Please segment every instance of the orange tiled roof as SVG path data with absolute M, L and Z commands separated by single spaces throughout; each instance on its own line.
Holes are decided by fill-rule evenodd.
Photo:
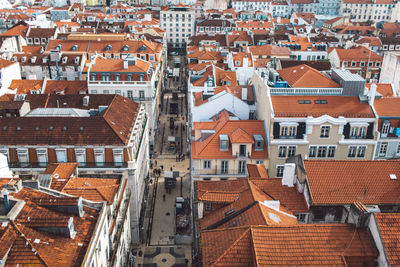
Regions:
M 83 218 L 72 214 L 67 214 L 52 210 L 44 206 L 37 204 L 32 200 L 36 198 L 45 200 L 51 196 L 47 194 L 36 190 L 23 188 L 19 193 L 9 193 L 13 198 L 25 200 L 25 204 L 15 220 L 6 225 L 0 225 L 0 233 L 4 233 L 0 238 L 0 256 L 4 256 L 4 251 L 9 251 L 5 264 L 14 266 L 18 264 L 33 266 L 33 265 L 50 266 L 77 266 L 82 264 L 96 225 L 100 211 L 83 206 L 85 212 Z M 74 228 L 77 234 L 74 239 L 50 233 L 33 227 L 34 223 L 40 221 L 41 225 L 49 224 L 53 226 L 55 222 L 62 222 L 71 217 L 73 217 Z
M 43 85 L 44 80 L 12 80 L 12 81 L 9 87 L 10 90 L 16 90 L 16 94 L 26 94 L 31 93 L 29 92 L 33 90 L 36 91 L 41 90 Z
M 129 65 L 128 63 L 128 68 L 124 70 L 124 59 L 110 59 L 99 57 L 96 60 L 95 64 L 92 65 L 91 72 L 134 72 L 147 73 L 147 72 L 150 67 L 150 63 L 145 61 L 138 58 L 136 58 L 135 63 L 135 65 Z
M 240 128 L 238 128 L 231 134 L 230 135 L 230 141 L 233 143 L 247 143 L 254 144 L 254 140 L 247 132 Z
M 19 36 L 26 37 L 26 34 L 28 30 L 28 26 L 22 25 L 18 25 L 0 34 L 2 36 Z
M 252 86 L 242 86 L 238 85 L 236 86 L 232 86 L 225 85 L 215 88 L 214 93 L 214 95 L 215 95 L 221 92 L 225 91 L 232 94 L 237 97 L 237 98 L 242 99 L 242 92 L 243 88 L 246 88 L 247 90 L 247 101 L 254 101 L 254 96 L 252 88 Z
M 391 84 L 389 83 L 376 83 L 377 87 L 377 92 L 379 93 L 384 97 L 391 97 L 395 94 L 393 94 L 393 89 Z M 366 83 L 366 87 L 369 89 L 370 89 L 371 83 Z
M 201 235 L 203 266 L 300 266 L 351 266 L 351 264 L 363 264 L 367 266 L 379 256 L 373 239 L 367 228 L 356 228 L 352 225 L 346 224 L 315 224 L 311 225 L 265 226 L 236 227 L 232 228 L 203 231 Z
M 282 179 L 275 178 L 271 179 L 265 179 L 269 177 L 258 178 L 260 177 L 254 178 L 250 177 L 249 180 L 244 179 L 238 180 L 216 181 L 197 181 L 196 186 L 197 198 L 202 201 L 221 203 L 232 203 L 240 194 L 248 189 L 250 183 L 252 184 L 260 190 L 267 196 L 269 200 L 279 200 L 281 205 L 292 212 L 303 212 L 308 210 L 303 194 L 299 193 L 295 187 L 291 187 L 283 186 L 281 181 Z
M 400 161 L 394 160 L 377 161 L 369 160 L 304 160 L 304 166 L 306 171 L 311 197 L 311 201 L 313 205 L 337 205 L 350 204 L 354 202 L 361 202 L 367 204 L 400 204 L 399 196 L 400 188 Z M 398 179 L 391 179 L 390 174 L 396 175 Z
M 379 231 L 381 240 L 382 240 L 387 257 L 390 265 L 393 266 L 400 266 L 400 258 L 399 254 L 400 248 L 400 213 L 374 213 Z
M 68 94 L 76 94 L 87 93 L 88 91 L 87 81 L 85 80 L 47 80 L 45 89 L 44 90 L 44 94 L 55 94 L 53 93 L 61 94 L 59 93 Z
M 328 115 L 336 118 L 340 116 L 351 118 L 373 118 L 374 116 L 373 112 L 368 103 L 361 103 L 357 97 L 347 96 L 271 96 L 275 117 L 306 117 L 308 116 L 319 117 L 323 115 Z M 311 104 L 299 104 L 299 100 L 309 100 Z M 315 100 L 326 100 L 327 104 L 316 104 Z
M 7 67 L 15 63 L 16 62 L 14 62 L 0 58 L 0 69 L 3 68 Z
M 305 64 L 295 66 L 279 70 L 278 71 L 281 78 L 287 82 L 292 87 L 302 87 L 325 88 L 338 88 L 341 86 L 317 70 Z
M 250 179 L 259 178 L 269 178 L 267 171 L 264 164 L 247 164 L 247 168 L 249 176 Z
M 246 133 L 251 136 L 258 134 L 262 136 L 265 143 L 264 122 L 260 120 L 229 120 L 229 116 L 226 111 L 221 113 L 226 115 L 223 115 L 217 119 L 218 123 L 214 128 L 208 130 L 215 130 L 215 134 L 212 135 L 205 140 L 201 141 L 200 139 L 196 141 L 192 141 L 192 159 L 220 159 L 218 158 L 230 159 L 234 158 L 232 155 L 232 149 L 230 144 L 228 151 L 220 151 L 219 146 L 219 135 L 224 134 L 229 136 L 235 131 L 239 129 L 246 129 Z M 264 144 L 264 151 L 256 151 L 253 146 L 251 153 L 251 159 L 267 159 L 266 144 Z M 197 130 L 199 126 L 202 128 L 202 122 L 198 122 L 194 124 L 194 129 Z
M 377 37 L 370 37 L 366 36 L 368 37 L 363 37 L 356 41 L 356 43 L 358 43 L 362 44 L 367 43 L 372 46 L 382 46 L 382 44 L 381 40 Z
M 285 56 L 289 57 L 291 53 L 290 54 L 290 49 L 286 47 L 281 47 L 273 45 L 262 45 L 258 46 L 253 46 L 249 47 L 250 52 L 254 55 L 253 56 L 265 55 L 276 56 Z
M 336 51 L 341 62 L 342 61 L 371 61 L 382 61 L 383 57 L 377 54 L 371 50 L 362 46 L 359 47 L 350 49 L 335 48 Z
M 400 97 L 384 97 L 379 99 L 375 99 L 374 103 L 374 107 L 379 117 L 399 117 L 400 115 Z
M 235 199 L 231 204 L 222 207 L 205 215 L 200 221 L 200 228 L 203 229 L 225 228 L 234 226 L 267 225 L 293 224 L 297 224 L 297 219 L 288 209 L 281 205 L 278 210 L 273 209 L 264 204 L 263 202 L 273 200 L 268 195 L 263 192 L 249 180 L 245 180 L 248 184 L 247 189 L 239 193 Z M 228 211 L 231 213 L 229 220 L 226 219 Z

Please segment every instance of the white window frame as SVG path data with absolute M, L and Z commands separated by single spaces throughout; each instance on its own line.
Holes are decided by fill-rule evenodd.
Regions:
M 238 173 L 242 173 L 242 174 L 246 173 L 246 169 L 247 163 L 245 160 L 239 160 L 238 163 Z
M 295 146 L 288 146 L 287 151 L 287 157 L 290 157 L 295 156 L 297 147 Z
M 94 155 L 96 166 L 104 166 L 105 160 L 105 150 L 102 148 L 95 148 L 94 151 Z
M 37 148 L 36 151 L 37 157 L 37 161 L 40 167 L 41 166 L 46 166 L 48 162 L 48 153 L 47 148 Z M 44 160 L 42 160 L 43 158 L 44 155 Z
M 0 151 L 0 153 L 6 156 L 7 158 L 8 163 L 9 161 L 9 149 L 7 148 L 1 148 Z
M 281 178 L 279 177 L 283 177 L 284 169 L 284 165 L 277 165 L 276 168 L 277 172 L 276 173 L 276 177 Z
M 229 161 L 227 160 L 222 160 L 221 163 L 221 174 L 227 174 L 229 171 Z
M 75 151 L 75 156 L 76 162 L 80 163 L 79 164 L 79 166 L 85 166 L 86 162 L 86 149 L 84 148 L 76 148 L 74 149 Z M 84 160 L 81 160 L 82 159 Z
M 203 163 L 203 168 L 206 169 L 211 169 L 211 160 L 204 160 Z
M 56 153 L 57 162 L 63 163 L 68 162 L 67 155 L 67 150 L 64 148 L 57 148 L 55 149 Z M 62 158 L 61 155 L 62 152 L 65 156 L 65 161 L 60 161 L 60 158 Z
M 26 166 L 29 165 L 29 156 L 28 149 L 26 148 L 17 148 L 17 155 L 18 161 L 21 165 L 23 164 L 25 165 L 26 163 Z M 26 160 L 21 160 L 24 159 L 20 157 L 25 157 Z
M 320 138 L 329 138 L 330 132 L 330 130 L 331 126 L 329 125 L 321 125 L 320 128 Z
M 390 122 L 389 120 L 385 120 L 382 125 L 381 133 L 381 137 L 387 137 L 388 134 L 390 130 Z
M 122 148 L 114 148 L 113 151 L 113 158 L 114 166 L 123 166 L 124 160 L 124 152 Z
M 286 158 L 287 152 L 287 146 L 278 146 L 278 158 Z
M 386 142 L 382 142 L 384 143 L 381 143 L 379 147 L 379 151 L 377 152 L 379 152 L 378 156 L 381 157 L 385 157 L 387 153 L 388 143 Z

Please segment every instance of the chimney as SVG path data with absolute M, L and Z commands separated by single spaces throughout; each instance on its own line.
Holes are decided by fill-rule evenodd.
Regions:
M 295 173 L 296 165 L 293 163 L 286 163 L 284 166 L 283 176 L 282 181 L 282 185 L 286 185 L 289 187 L 293 187 L 295 182 Z
M 243 87 L 242 90 L 242 94 L 241 99 L 245 101 L 247 101 L 247 87 Z
M 10 210 L 10 207 L 8 195 L 9 194 L 8 191 L 4 191 L 3 194 L 4 204 L 7 214 Z
M 374 83 L 370 86 L 369 97 L 369 102 L 370 106 L 373 106 L 374 102 L 374 101 L 376 94 L 377 85 Z
M 278 17 L 277 19 L 277 23 L 281 23 L 281 17 Z

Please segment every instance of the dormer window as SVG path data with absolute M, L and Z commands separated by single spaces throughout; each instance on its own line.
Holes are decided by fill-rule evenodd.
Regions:
M 129 45 L 124 45 L 122 49 L 124 51 L 129 51 Z
M 59 44 L 56 46 L 56 50 L 61 51 L 62 46 L 63 45 Z
M 111 51 L 112 49 L 112 45 L 108 44 L 105 48 L 106 51 Z
M 229 149 L 229 140 L 228 135 L 219 135 L 220 151 L 228 151 Z
M 146 51 L 146 47 L 147 46 L 143 45 L 138 49 L 141 51 Z
M 263 150 L 264 140 L 262 136 L 257 134 L 253 136 L 254 140 L 255 150 L 257 151 L 261 151 Z
M 240 61 L 235 61 L 235 65 L 238 66 L 240 66 Z
M 78 44 L 77 46 L 76 44 L 72 46 L 71 50 L 73 51 L 77 51 L 78 49 Z
M 294 126 L 282 126 L 281 129 L 280 136 L 282 137 L 286 137 L 290 138 L 290 137 L 294 138 L 296 135 L 296 128 L 298 127 Z

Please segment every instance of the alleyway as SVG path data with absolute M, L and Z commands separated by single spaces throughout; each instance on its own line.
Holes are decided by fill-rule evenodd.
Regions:
M 175 225 L 175 203 L 176 197 L 182 197 L 189 201 L 190 197 L 190 189 L 189 158 L 187 152 L 186 131 L 186 101 L 184 87 L 186 80 L 183 66 L 180 66 L 180 76 L 174 82 L 174 78 L 167 78 L 163 92 L 162 106 L 160 110 L 156 141 L 151 163 L 153 169 L 161 170 L 161 174 L 152 173 L 152 178 L 149 187 L 143 227 L 143 245 L 138 248 L 136 258 L 136 266 L 191 266 L 191 235 L 192 223 L 177 236 Z M 165 171 L 179 172 L 175 186 L 168 192 L 164 178 Z M 175 57 L 170 56 L 169 66 L 173 67 L 173 58 Z M 173 119 L 173 125 L 169 122 Z M 180 61 L 183 63 L 183 56 Z M 188 217 L 190 219 L 190 211 Z

